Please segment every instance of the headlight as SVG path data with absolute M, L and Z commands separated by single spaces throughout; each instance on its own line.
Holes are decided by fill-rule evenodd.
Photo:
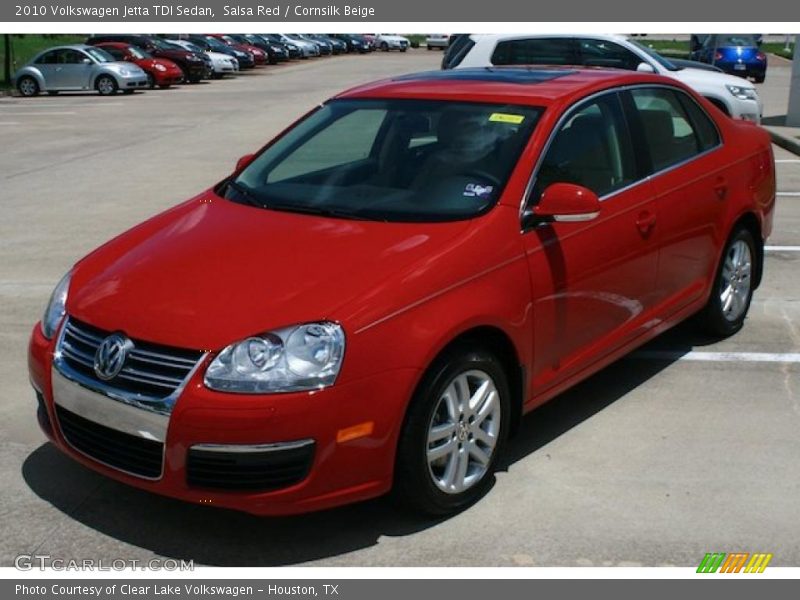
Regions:
M 124 77 L 131 75 L 131 70 L 123 67 L 119 69 L 119 74 Z
M 251 337 L 226 347 L 214 360 L 207 369 L 204 380 L 206 386 L 214 390 L 245 393 L 263 393 L 304 391 L 324 388 L 333 384 L 339 372 L 344 354 L 345 336 L 340 325 L 329 322 L 319 322 L 290 327 Z
M 755 89 L 750 87 L 746 87 L 733 85 L 726 85 L 726 87 L 731 94 L 735 97 L 739 99 L 746 100 L 757 100 L 758 96 Z
M 52 339 L 58 326 L 65 314 L 65 306 L 67 298 L 71 275 L 71 273 L 67 273 L 59 282 L 54 289 L 48 303 L 41 321 L 41 326 L 42 332 L 46 338 Z
M 160 64 L 156 64 L 155 67 L 155 69 L 161 72 L 165 72 L 167 69 L 164 65 Z

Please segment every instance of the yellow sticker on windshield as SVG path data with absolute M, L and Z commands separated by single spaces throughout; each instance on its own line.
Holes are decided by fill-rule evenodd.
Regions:
M 490 115 L 489 120 L 491 122 L 496 122 L 514 124 L 520 124 L 524 121 L 525 117 L 523 115 L 519 115 L 506 113 L 494 113 Z

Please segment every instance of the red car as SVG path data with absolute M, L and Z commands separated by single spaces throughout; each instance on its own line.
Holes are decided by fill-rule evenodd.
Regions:
M 183 81 L 183 72 L 179 66 L 171 60 L 163 58 L 156 58 L 137 47 L 126 43 L 118 42 L 108 42 L 95 45 L 110 54 L 118 61 L 133 62 L 143 69 L 147 75 L 151 90 L 157 86 L 164 89 Z
M 269 61 L 267 53 L 260 48 L 249 44 L 241 44 L 234 39 L 227 35 L 219 34 L 209 34 L 213 37 L 221 41 L 233 49 L 252 54 L 254 58 L 255 65 L 266 65 Z
M 442 514 L 462 509 L 488 489 L 504 443 L 524 414 L 693 314 L 715 336 L 730 336 L 742 327 L 753 292 L 762 280 L 764 241 L 771 231 L 776 189 L 769 136 L 757 126 L 731 119 L 679 82 L 643 73 L 595 70 L 499 68 L 408 75 L 355 88 L 320 105 L 254 155 L 243 157 L 232 175 L 209 190 L 137 226 L 80 260 L 57 286 L 41 322 L 33 329 L 29 351 L 30 378 L 38 396 L 40 426 L 61 450 L 84 465 L 117 480 L 167 496 L 261 514 L 285 514 L 320 509 L 393 492 L 419 510 Z

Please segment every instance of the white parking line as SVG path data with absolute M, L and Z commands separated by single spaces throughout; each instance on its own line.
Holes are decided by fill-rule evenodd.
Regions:
M 777 192 L 776 196 L 785 196 L 796 197 L 800 196 L 800 192 Z
M 57 111 L 51 112 L 17 112 L 13 113 L 9 112 L 8 113 L 4 112 L 3 115 L 12 117 L 29 116 L 60 116 L 75 115 L 75 112 Z
M 800 164 L 800 159 L 776 159 L 775 162 L 777 164 Z
M 665 350 L 638 351 L 629 356 L 634 359 L 653 360 L 677 360 L 711 362 L 753 362 L 776 363 L 800 363 L 800 353 L 741 352 L 720 352 L 692 351 L 686 352 Z
M 765 252 L 800 252 L 800 246 L 765 246 Z
M 10 121 L 8 122 L 0 122 L 0 126 L 7 125 L 18 125 L 21 123 L 17 122 Z

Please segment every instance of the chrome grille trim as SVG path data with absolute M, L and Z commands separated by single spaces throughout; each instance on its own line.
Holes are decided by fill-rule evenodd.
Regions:
M 110 398 L 141 409 L 168 416 L 184 387 L 205 359 L 207 353 L 199 353 L 196 360 L 165 353 L 160 346 L 132 339 L 134 345 L 121 372 L 112 380 L 102 381 L 94 373 L 94 352 L 106 336 L 96 333 L 99 329 L 89 325 L 84 326 L 67 316 L 59 334 L 54 357 L 54 367 L 66 378 L 86 388 L 100 393 Z M 156 346 L 156 350 L 135 346 L 138 344 Z M 175 349 L 189 354 L 194 351 Z M 156 368 L 165 369 L 169 372 L 159 372 Z M 136 386 L 147 386 L 144 391 Z

